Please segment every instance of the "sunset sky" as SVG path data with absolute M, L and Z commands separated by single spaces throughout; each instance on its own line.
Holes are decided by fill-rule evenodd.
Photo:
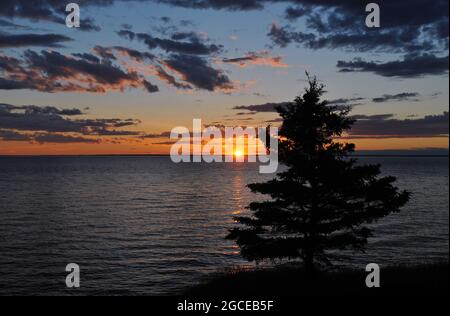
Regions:
M 348 137 L 362 150 L 448 148 L 449 77 L 448 72 L 448 0 L 418 0 L 378 1 L 381 8 L 381 29 L 370 29 L 365 26 L 367 1 L 305 0 L 148 0 L 134 1 L 104 0 L 76 1 L 81 7 L 81 29 L 69 28 L 65 25 L 65 2 L 57 0 L 2 0 L 0 4 L 0 155 L 61 154 L 167 154 L 170 148 L 169 131 L 176 126 L 192 127 L 192 120 L 199 117 L 206 126 L 262 126 L 278 124 L 274 106 L 294 99 L 305 87 L 305 71 L 317 76 L 327 87 L 326 98 L 333 104 L 352 105 L 352 114 L 359 120 Z

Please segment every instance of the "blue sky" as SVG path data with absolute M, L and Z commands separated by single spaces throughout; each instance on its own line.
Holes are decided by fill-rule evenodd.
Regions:
M 67 28 L 62 21 L 56 21 L 49 15 L 62 16 L 61 8 L 52 1 L 7 1 L 0 12 L 0 56 L 14 58 L 26 69 L 37 69 L 48 82 L 63 81 L 65 85 L 76 81 L 76 74 L 63 77 L 58 74 L 51 77 L 38 61 L 59 55 L 81 62 L 75 54 L 88 53 L 95 56 L 94 47 L 98 46 L 112 50 L 116 58 L 109 60 L 100 58 L 100 62 L 130 72 L 125 63 L 130 61 L 112 48 L 118 46 L 156 55 L 156 60 L 140 61 L 133 70 L 138 72 L 140 78 L 108 86 L 95 74 L 88 73 L 84 79 L 106 87 L 103 93 L 37 87 L 29 83 L 19 85 L 16 78 L 31 77 L 0 69 L 0 78 L 13 82 L 21 88 L 0 87 L 0 103 L 17 107 L 3 111 L 5 115 L 22 114 L 23 106 L 51 106 L 61 109 L 79 108 L 84 113 L 77 116 L 61 116 L 65 121 L 115 118 L 140 120 L 137 124 L 120 126 L 105 126 L 106 131 L 129 130 L 141 134 L 131 135 L 100 135 L 96 129 L 93 133 L 61 130 L 36 130 L 29 121 L 15 125 L 0 116 L 0 153 L 124 153 L 164 152 L 168 148 L 155 144 L 166 139 L 140 137 L 146 134 L 164 133 L 179 125 L 190 125 L 193 118 L 202 118 L 204 123 L 243 124 L 263 125 L 277 116 L 274 112 L 258 111 L 238 114 L 234 107 L 291 101 L 305 87 L 305 70 L 315 75 L 326 84 L 328 100 L 345 99 L 353 108 L 352 115 L 365 115 L 371 126 L 380 126 L 379 136 L 373 131 L 359 142 L 364 149 L 382 148 L 381 134 L 387 149 L 400 148 L 445 147 L 448 142 L 448 33 L 436 35 L 441 24 L 448 25 L 448 13 L 442 15 L 437 4 L 449 7 L 446 1 L 437 1 L 434 8 L 422 13 L 413 11 L 406 1 L 396 1 L 396 7 L 380 1 L 382 27 L 378 30 L 367 30 L 363 24 L 365 18 L 364 5 L 335 6 L 333 1 L 321 0 L 322 6 L 311 5 L 311 1 L 262 1 L 264 8 L 251 7 L 253 1 L 246 1 L 252 9 L 236 8 L 235 2 L 198 0 L 201 5 L 210 9 L 184 8 L 169 0 L 164 5 L 156 1 L 111 1 L 110 6 L 93 6 L 80 1 L 82 27 L 86 18 L 101 29 L 86 31 Z M 149 47 L 144 41 L 118 35 L 120 30 L 151 36 L 151 41 L 172 39 L 174 34 L 191 32 L 195 37 L 183 37 L 179 41 L 221 46 L 219 51 L 205 55 L 193 55 Z M 23 39 L 30 35 L 62 35 L 73 40 L 39 45 L 25 41 L 18 46 L 17 34 Z M 411 63 L 415 61 L 431 66 L 416 68 L 406 62 L 400 63 L 398 73 L 372 71 L 369 62 L 377 65 L 406 60 Z M 384 135 L 383 126 L 406 126 L 405 120 L 424 120 L 412 123 L 419 128 L 432 129 L 433 133 L 400 129 L 397 135 Z M 148 67 L 160 67 L 188 89 L 181 89 L 151 73 Z M 197 79 L 200 68 L 206 72 L 210 70 L 217 80 L 225 78 L 230 83 L 219 83 L 209 89 L 204 77 Z M 34 3 L 39 8 L 48 10 L 49 16 L 31 16 L 20 11 Z M 393 24 L 394 8 L 400 8 L 414 23 Z M 185 69 L 183 63 L 193 59 L 206 62 L 190 77 L 191 65 Z M 36 141 L 35 133 L 60 135 L 57 142 Z M 278 45 L 269 33 L 274 30 L 290 40 L 286 45 Z M 302 39 L 303 34 L 315 34 L 316 38 L 331 43 L 319 48 L 311 46 L 321 42 Z M 287 19 L 286 12 L 288 8 L 301 9 L 305 11 L 300 17 Z M 348 28 L 332 29 L 333 15 L 348 23 Z M 407 36 L 416 44 L 411 48 L 407 40 L 391 41 L 388 37 Z M 245 67 L 224 60 L 247 57 Z M 356 59 L 366 62 L 364 71 L 349 63 Z M 366 34 L 380 42 L 367 49 Z M 150 94 L 144 87 L 144 80 L 159 90 Z M 345 61 L 352 71 L 343 72 L 337 61 Z M 390 114 L 378 125 L 374 122 L 381 114 Z M 33 59 L 24 57 L 26 50 L 35 52 Z M 317 26 L 318 21 L 324 22 L 322 34 Z M 416 0 L 418 9 L 427 1 Z M 353 39 L 362 34 L 361 44 Z M 231 90 L 223 91 L 224 85 L 233 86 Z M 414 34 L 414 28 L 421 29 L 420 34 Z M 343 36 L 350 44 L 341 44 Z M 407 76 L 401 67 L 409 67 Z M 179 69 L 174 69 L 175 56 Z M 427 116 L 438 116 L 428 121 Z M 43 51 L 53 53 L 44 56 Z M 430 16 L 422 19 L 421 14 Z

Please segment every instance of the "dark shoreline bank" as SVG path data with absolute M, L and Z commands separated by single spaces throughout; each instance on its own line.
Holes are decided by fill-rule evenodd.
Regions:
M 294 296 L 381 296 L 386 295 L 391 296 L 420 295 L 433 296 L 449 295 L 449 262 L 443 262 L 434 264 L 401 267 L 399 266 L 381 268 L 381 288 L 366 288 L 365 281 L 368 274 L 364 270 L 358 271 L 354 270 L 324 271 L 317 272 L 314 276 L 306 275 L 302 269 L 290 267 L 282 267 L 247 271 L 237 270 L 226 271 L 212 276 L 198 285 L 187 289 L 183 294 L 189 297 L 271 297 Z

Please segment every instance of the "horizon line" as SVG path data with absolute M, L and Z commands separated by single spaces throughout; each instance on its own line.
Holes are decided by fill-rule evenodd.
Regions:
M 0 158 L 40 158 L 38 157 L 47 158 L 45 157 L 52 158 L 50 157 L 56 158 L 60 157 L 61 158 L 68 157 L 66 158 L 74 157 L 72 158 L 83 157 L 170 157 L 170 154 L 40 154 L 42 155 L 32 154 L 28 155 L 24 154 L 16 154 L 8 155 L 0 154 Z M 385 153 L 387 154 L 379 153 L 363 153 L 359 154 L 355 153 L 356 154 L 350 154 L 347 156 L 358 157 L 412 157 L 412 158 L 416 157 L 420 158 L 421 157 L 449 157 L 450 155 L 449 153 L 445 154 L 399 154 L 391 153 L 393 154 Z M 199 156 L 198 154 L 194 156 Z M 231 154 L 227 156 L 232 156 Z M 376 152 L 383 151 L 381 150 Z

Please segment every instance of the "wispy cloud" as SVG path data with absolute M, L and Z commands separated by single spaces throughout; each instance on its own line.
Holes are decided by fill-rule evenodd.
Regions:
M 433 54 L 415 55 L 406 55 L 403 60 L 384 62 L 367 61 L 360 59 L 356 59 L 352 61 L 338 61 L 337 66 L 340 72 L 370 72 L 381 76 L 388 77 L 414 78 L 429 75 L 443 75 L 448 74 L 449 66 L 449 56 L 439 57 Z

